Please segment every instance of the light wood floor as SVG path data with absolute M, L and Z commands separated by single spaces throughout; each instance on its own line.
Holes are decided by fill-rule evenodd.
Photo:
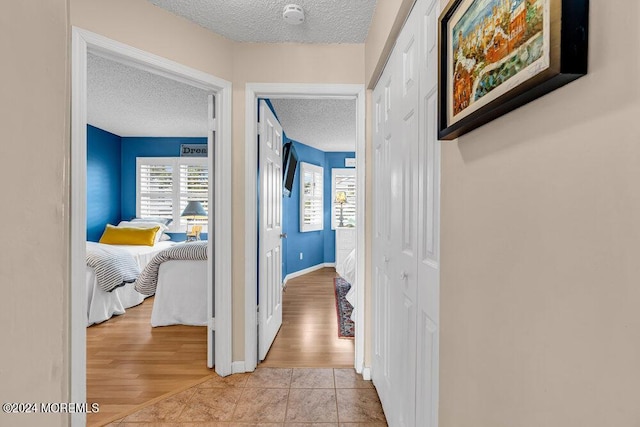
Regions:
M 169 392 L 184 388 L 213 373 L 206 366 L 206 327 L 174 326 L 151 328 L 150 321 L 153 298 L 149 298 L 141 305 L 128 309 L 124 315 L 115 317 L 101 324 L 87 328 L 87 402 L 100 404 L 100 413 L 87 415 L 88 425 L 101 425 L 106 421 Z M 283 324 L 265 360 L 259 367 L 322 367 L 345 368 L 353 367 L 354 343 L 352 339 L 339 339 L 337 333 L 337 320 L 333 279 L 337 275 L 332 268 L 326 268 L 289 281 L 283 297 Z
M 148 298 L 141 305 L 126 310 L 124 315 L 114 317 L 105 322 L 87 328 L 87 402 L 96 402 L 100 404 L 100 413 L 87 415 L 88 425 L 101 425 L 103 421 L 123 412 L 131 409 L 171 391 L 190 385 L 195 381 L 211 374 L 206 365 L 206 327 L 180 326 L 171 326 L 152 328 L 150 322 L 153 298 Z
M 345 368 L 354 366 L 354 340 L 337 338 L 337 318 L 333 279 L 337 276 L 333 268 L 325 268 L 288 281 L 286 290 L 283 297 L 283 324 L 266 358 L 260 367 L 324 367 Z

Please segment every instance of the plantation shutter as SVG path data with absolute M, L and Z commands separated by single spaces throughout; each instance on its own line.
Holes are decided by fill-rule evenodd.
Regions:
M 323 168 L 318 166 L 302 162 L 300 178 L 301 179 L 300 200 L 300 232 L 323 230 L 324 211 L 323 202 Z
M 208 213 L 208 171 L 206 165 L 180 164 L 180 213 L 185 208 L 189 201 L 200 201 L 205 209 Z M 207 219 L 194 219 L 190 224 L 207 225 Z M 181 224 L 186 226 L 186 218 L 181 218 Z
M 170 164 L 141 164 L 139 167 L 139 186 L 140 192 L 138 217 L 152 217 L 173 218 L 173 166 Z
M 345 192 L 347 201 L 343 204 L 342 209 L 343 222 L 344 226 L 355 226 L 356 214 L 356 174 L 355 169 L 332 169 L 332 228 L 339 226 L 340 212 L 340 204 L 335 202 L 338 192 Z
M 200 201 L 208 213 L 208 171 L 206 158 L 171 157 L 153 158 L 138 157 L 136 161 L 137 165 L 137 190 L 136 217 L 160 217 L 174 220 L 169 226 L 171 231 L 186 231 L 187 219 L 180 216 L 189 201 Z M 203 231 L 206 231 L 208 219 L 195 219 L 189 223 L 203 225 Z

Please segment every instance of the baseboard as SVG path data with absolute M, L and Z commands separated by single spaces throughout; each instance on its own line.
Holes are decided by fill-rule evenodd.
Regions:
M 362 371 L 362 375 L 364 380 L 371 380 L 371 368 L 369 367 L 364 367 Z
M 312 266 L 299 271 L 288 274 L 283 280 L 283 286 L 290 280 L 294 278 L 299 277 L 318 270 L 327 267 L 335 267 L 335 262 L 333 263 L 323 263 Z
M 244 373 L 246 372 L 245 363 L 244 361 L 234 361 L 236 362 L 232 362 L 232 374 L 239 373 Z

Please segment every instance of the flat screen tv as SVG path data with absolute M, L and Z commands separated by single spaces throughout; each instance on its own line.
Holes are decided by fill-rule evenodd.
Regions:
M 290 197 L 293 189 L 295 174 L 297 167 L 298 159 L 296 151 L 294 146 L 292 142 L 287 142 L 283 147 L 283 196 Z

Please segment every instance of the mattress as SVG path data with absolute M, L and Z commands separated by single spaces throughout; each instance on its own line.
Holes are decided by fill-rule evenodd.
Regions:
M 86 266 L 86 273 L 87 317 L 87 326 L 105 321 L 115 315 L 120 315 L 125 313 L 125 309 L 139 304 L 144 300 L 145 296 L 135 291 L 133 283 L 129 283 L 110 292 L 106 292 L 99 287 L 97 283 L 97 279 L 93 268 Z M 153 246 L 116 245 L 120 248 L 124 249 L 131 253 L 141 269 L 160 251 L 176 244 L 175 242 L 167 241 L 162 241 Z
M 152 310 L 151 325 L 155 327 L 181 324 L 182 325 L 203 326 L 207 325 L 207 260 L 170 260 L 161 264 L 158 273 L 158 281 Z

